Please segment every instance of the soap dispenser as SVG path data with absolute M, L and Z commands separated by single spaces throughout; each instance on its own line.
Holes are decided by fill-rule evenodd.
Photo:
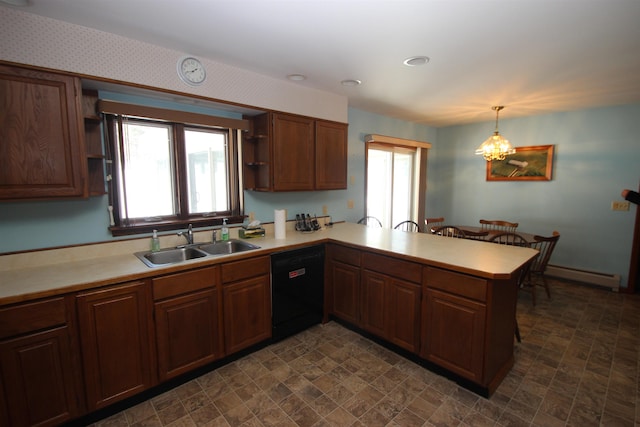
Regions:
M 225 241 L 229 240 L 229 230 L 227 224 L 227 218 L 223 219 L 223 224 L 221 230 L 221 240 Z
M 157 232 L 158 231 L 154 229 L 153 231 L 151 243 L 151 250 L 152 252 L 156 252 L 160 250 L 160 245 L 159 238 Z

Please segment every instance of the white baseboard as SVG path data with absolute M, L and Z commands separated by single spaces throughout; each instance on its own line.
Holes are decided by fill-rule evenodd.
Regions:
M 558 266 L 548 265 L 545 274 L 550 277 L 554 277 L 572 280 L 597 286 L 606 287 L 615 292 L 619 292 L 621 276 L 617 274 L 609 274 Z

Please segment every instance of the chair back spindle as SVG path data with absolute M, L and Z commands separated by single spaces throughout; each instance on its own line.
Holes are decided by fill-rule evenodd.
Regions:
M 418 224 L 414 221 L 410 220 L 406 220 L 397 224 L 394 228 L 394 229 L 401 230 L 407 232 L 420 232 L 420 228 Z
M 382 223 L 376 217 L 370 216 L 365 216 L 358 221 L 358 224 L 363 224 L 369 227 L 382 228 Z
M 441 226 L 433 229 L 432 234 L 434 234 L 445 237 L 462 238 L 466 238 L 465 232 L 461 229 L 455 226 Z
M 489 239 L 489 242 L 506 245 L 527 247 L 529 244 L 525 238 L 519 234 L 512 232 L 501 232 L 491 236 Z
M 431 218 L 425 218 L 425 230 L 430 230 L 434 228 L 440 227 L 444 225 L 445 219 L 444 217 L 433 217 Z
M 511 222 L 502 220 L 490 220 L 480 219 L 479 222 L 481 225 L 481 230 L 485 231 L 489 231 L 508 232 L 515 233 L 518 226 L 518 223 Z

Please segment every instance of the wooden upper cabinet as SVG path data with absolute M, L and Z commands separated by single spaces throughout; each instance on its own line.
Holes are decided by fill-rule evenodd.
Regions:
M 45 199 L 64 197 L 87 197 L 87 164 L 84 145 L 80 78 L 32 69 L 0 65 L 0 200 Z
M 316 178 L 315 189 L 320 190 L 347 189 L 347 126 L 344 124 L 325 121 L 316 121 L 315 128 L 315 156 Z
M 251 118 L 252 131 L 244 136 L 243 149 L 243 159 L 244 185 L 245 189 L 259 191 L 303 191 L 345 189 L 347 185 L 347 124 L 338 123 L 283 113 L 267 113 Z
M 273 190 L 278 191 L 290 191 L 313 190 L 315 169 L 314 154 L 314 124 L 312 119 L 286 114 L 274 114 L 273 121 Z

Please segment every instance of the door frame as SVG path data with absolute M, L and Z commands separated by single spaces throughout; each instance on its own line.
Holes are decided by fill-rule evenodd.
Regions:
M 628 283 L 626 288 L 624 288 L 625 293 L 635 293 L 639 288 L 638 284 L 640 271 L 640 206 L 636 206 L 636 212 L 631 254 L 628 278 Z

